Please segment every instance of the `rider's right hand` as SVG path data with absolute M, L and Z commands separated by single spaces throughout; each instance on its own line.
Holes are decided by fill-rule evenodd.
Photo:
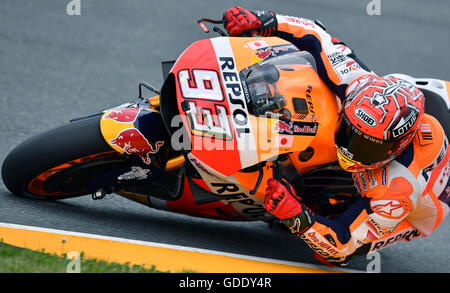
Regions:
M 241 36 L 245 34 L 249 36 L 254 36 L 255 34 L 259 34 L 267 36 L 277 28 L 277 22 L 275 14 L 272 12 L 268 12 L 260 11 L 255 13 L 245 9 L 241 7 L 234 7 L 227 10 L 224 14 L 223 18 L 224 26 L 228 33 L 232 36 Z
M 269 179 L 267 183 L 266 196 L 264 203 L 264 208 L 269 212 L 282 221 L 294 234 L 301 234 L 308 230 L 315 222 L 315 214 L 310 209 L 300 202 L 301 198 L 296 195 L 294 190 L 291 185 L 283 180 Z
M 291 186 L 287 183 L 279 181 L 275 179 L 269 179 L 267 183 L 266 196 L 264 203 L 265 209 L 271 213 L 276 217 L 281 220 L 291 218 L 298 215 L 303 211 L 302 204 L 298 202 L 295 198 L 295 192 Z

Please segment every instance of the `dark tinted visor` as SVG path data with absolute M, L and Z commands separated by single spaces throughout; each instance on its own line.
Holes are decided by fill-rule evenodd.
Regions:
M 370 165 L 387 160 L 398 148 L 400 144 L 400 141 L 386 141 L 373 138 L 362 133 L 350 124 L 346 118 L 344 113 L 339 122 L 338 129 L 336 133 L 335 142 L 339 150 L 348 158 L 364 165 Z

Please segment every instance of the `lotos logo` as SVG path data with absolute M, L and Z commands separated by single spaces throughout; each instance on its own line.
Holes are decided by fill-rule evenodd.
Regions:
M 278 133 L 283 133 L 283 132 L 291 134 L 293 134 L 292 127 L 292 120 L 288 125 L 286 122 L 279 120 L 275 125 L 275 126 L 274 130 L 280 132 Z
M 376 120 L 367 112 L 364 109 L 360 108 L 356 108 L 355 110 L 355 114 L 357 118 L 370 127 L 375 127 L 377 124 Z
M 135 122 L 136 119 L 140 111 L 140 109 L 136 108 L 124 108 L 126 109 L 114 110 L 113 110 L 102 118 L 106 120 L 109 119 L 122 123 L 128 123 Z
M 408 132 L 413 126 L 418 117 L 418 113 L 414 110 L 412 110 L 406 118 L 402 117 L 392 131 L 392 137 L 395 138 L 399 137 L 404 134 Z
M 117 146 L 128 154 L 133 155 L 133 154 L 137 155 L 141 157 L 145 164 L 149 165 L 151 163 L 150 154 L 154 154 L 158 152 L 160 148 L 164 145 L 164 141 L 157 141 L 154 147 L 145 137 L 144 137 L 140 131 L 134 128 L 130 128 L 124 130 L 117 135 L 117 137 L 109 141 L 109 143 Z

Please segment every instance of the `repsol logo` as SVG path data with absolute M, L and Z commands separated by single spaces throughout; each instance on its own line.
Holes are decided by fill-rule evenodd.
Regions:
M 250 133 L 250 128 L 248 119 L 248 115 L 246 109 L 245 100 L 242 94 L 242 89 L 240 81 L 237 72 L 235 64 L 233 57 L 220 57 L 219 59 L 221 63 L 220 65 L 221 67 L 223 80 L 228 98 L 230 103 L 230 108 L 232 116 L 238 137 L 240 137 L 244 133 Z
M 361 108 L 357 108 L 356 110 L 355 108 L 355 114 L 357 118 L 370 127 L 375 127 L 377 124 L 376 120 L 371 115 Z
M 238 213 L 240 213 L 246 217 L 251 219 L 260 220 L 264 219 L 266 211 L 260 204 L 251 198 L 236 185 L 236 184 L 224 182 L 212 182 L 211 184 L 214 194 L 218 194 L 222 197 L 222 201 L 226 201 L 228 204 L 232 204 Z
M 373 244 L 371 251 L 375 251 L 386 247 L 395 243 L 399 241 L 406 241 L 408 242 L 421 236 L 419 231 L 416 229 L 411 229 L 413 230 L 408 230 L 392 236 L 392 237 L 387 238 Z
M 306 92 L 306 97 L 308 106 L 308 110 L 314 117 L 315 115 L 314 106 L 312 102 L 312 98 L 310 94 L 311 94 L 312 90 L 313 89 L 311 85 L 308 85 Z

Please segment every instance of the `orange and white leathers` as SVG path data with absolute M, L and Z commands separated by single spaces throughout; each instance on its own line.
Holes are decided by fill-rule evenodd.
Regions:
M 365 254 L 385 247 L 399 241 L 409 241 L 415 238 L 429 236 L 448 214 L 449 208 L 447 204 L 450 193 L 449 177 L 450 169 L 448 141 L 440 124 L 436 119 L 428 115 L 424 115 L 421 127 L 414 139 L 398 158 L 382 168 L 368 172 L 353 174 L 354 181 L 362 196 L 360 200 L 340 216 L 336 218 L 326 218 L 315 214 L 315 223 L 301 235 L 291 228 L 292 233 L 297 234 L 316 252 L 327 259 L 336 262 L 343 261 L 352 254 Z M 350 84 L 366 74 L 374 74 L 354 54 L 345 44 L 330 36 L 319 22 L 297 17 L 277 15 L 278 27 L 271 35 L 280 37 L 289 41 L 301 49 L 309 52 L 314 56 L 319 75 L 340 98 L 344 100 Z
M 447 204 L 450 193 L 449 177 L 450 171 L 450 152 L 447 139 L 442 128 L 437 120 L 431 116 L 425 114 L 420 130 L 411 143 L 399 157 L 384 167 L 372 171 L 352 174 L 356 185 L 361 194 L 362 198 L 339 217 L 334 219 L 329 219 L 316 215 L 316 221 L 309 229 L 299 236 L 306 241 L 308 245 L 325 258 L 337 261 L 342 261 L 348 256 L 354 254 L 364 254 L 384 248 L 399 241 L 409 241 L 416 238 L 429 236 L 448 214 L 449 208 Z

